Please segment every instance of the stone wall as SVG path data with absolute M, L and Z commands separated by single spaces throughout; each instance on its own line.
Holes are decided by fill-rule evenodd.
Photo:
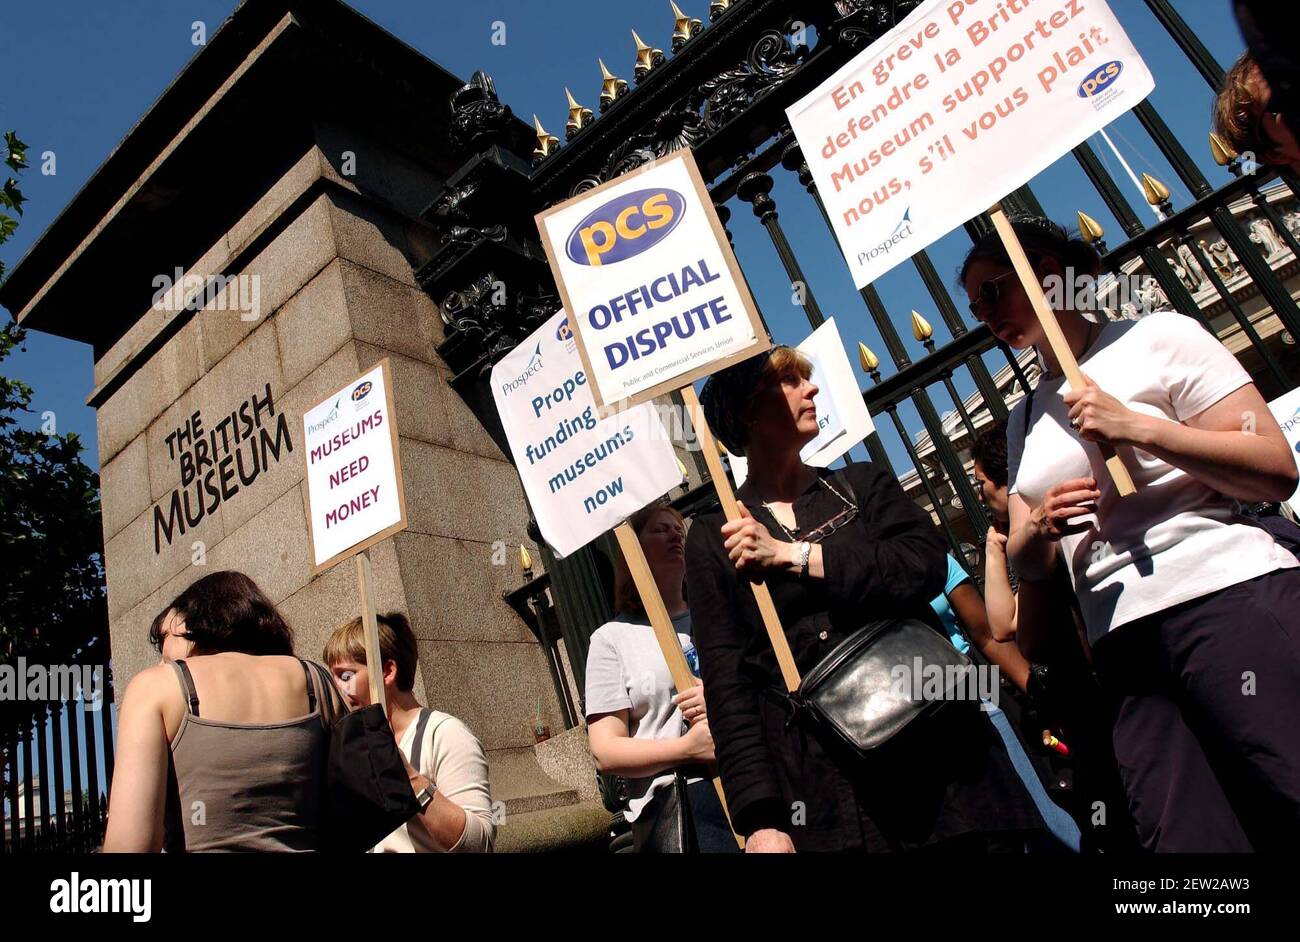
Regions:
M 365 175 L 348 178 L 315 146 L 190 270 L 260 278 L 260 317 L 246 321 L 234 310 L 200 310 L 177 329 L 167 323 L 175 313 L 152 311 L 96 362 L 96 384 L 113 391 L 97 405 L 107 574 L 116 689 L 158 657 L 145 639 L 150 621 L 172 597 L 206 573 L 231 567 L 251 575 L 280 607 L 295 629 L 298 654 L 318 658 L 329 631 L 359 611 L 353 563 L 311 577 L 300 419 L 305 410 L 386 356 L 392 363 L 409 529 L 372 549 L 378 609 L 407 611 L 419 641 L 421 668 L 416 691 L 426 702 L 463 718 L 489 749 L 495 797 L 541 805 L 572 800 L 572 794 L 544 777 L 532 761 L 531 720 L 539 697 L 552 730 L 563 727 L 542 649 L 500 595 L 520 582 L 515 549 L 522 542 L 540 559 L 524 532 L 527 513 L 515 470 L 455 391 L 434 351 L 443 334 L 435 305 L 416 287 L 411 270 L 426 258 L 433 242 L 411 204 L 431 186 L 412 165 L 375 148 L 359 164 L 385 185 L 371 193 Z M 253 395 L 262 399 L 268 386 L 276 415 L 285 414 L 292 445 L 192 529 L 155 549 L 155 507 L 166 513 L 182 473 L 167 440 L 197 409 L 208 427 Z M 508 547 L 505 566 L 491 565 L 498 540 Z M 135 366 L 132 358 L 159 340 L 166 341 Z

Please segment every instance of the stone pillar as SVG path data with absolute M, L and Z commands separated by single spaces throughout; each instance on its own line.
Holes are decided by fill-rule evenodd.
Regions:
M 234 568 L 254 578 L 290 620 L 298 655 L 319 659 L 328 633 L 360 610 L 352 562 L 312 578 L 301 433 L 303 412 L 385 357 L 391 359 L 409 529 L 372 548 L 378 610 L 407 612 L 420 645 L 417 697 L 466 721 L 488 751 L 494 800 L 504 802 L 503 847 L 558 846 L 600 835 L 609 817 L 578 801 L 584 785 L 554 782 L 537 765 L 531 726 L 538 704 L 552 731 L 564 728 L 544 652 L 501 593 L 520 584 L 517 546 L 542 554 L 526 533 L 528 513 L 516 472 L 480 417 L 450 385 L 451 371 L 437 351 L 447 338 L 439 309 L 414 278 L 445 240 L 420 214 L 457 163 L 445 155 L 446 97 L 460 82 L 342 5 L 330 1 L 301 14 L 278 0 L 245 3 L 132 132 L 21 265 L 2 299 L 26 324 L 95 345 L 94 388 L 88 401 L 97 411 L 109 615 L 117 697 L 137 671 L 158 661 L 146 638 L 150 622 L 176 594 L 207 573 Z M 525 820 L 511 832 L 510 815 L 566 806 L 560 818 Z M 103 298 L 68 317 L 68 299 L 96 298 Z M 240 147 L 238 162 L 222 162 L 221 146 Z M 412 125 L 379 117 L 407 109 Z M 264 133 L 257 141 L 239 139 L 250 127 Z M 186 303 L 204 283 L 211 287 L 199 301 Z

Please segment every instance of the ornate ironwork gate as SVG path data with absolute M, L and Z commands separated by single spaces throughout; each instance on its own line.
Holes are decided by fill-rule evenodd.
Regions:
M 785 110 L 910 12 L 918 0 L 713 0 L 707 25 L 676 10 L 670 56 L 640 41 L 631 84 L 604 68 L 597 114 L 570 97 L 564 145 L 538 123 L 530 130 L 499 100 L 490 77 L 480 71 L 451 98 L 456 145 L 466 158 L 424 214 L 445 233 L 445 243 L 416 276 L 441 309 L 448 335 L 438 351 L 455 373 L 452 384 L 480 416 L 495 416 L 485 376 L 491 365 L 558 309 L 559 303 L 533 224 L 532 214 L 678 148 L 691 147 L 725 225 L 737 203 L 746 203 L 761 222 L 792 285 L 798 284 L 807 321 L 815 328 L 824 316 L 783 227 L 772 195 L 773 173 L 792 172 L 826 217 L 814 184 L 785 119 Z M 1300 267 L 1299 214 L 1282 212 L 1295 201 L 1294 180 L 1278 188 L 1269 172 L 1242 174 L 1240 160 L 1215 141 L 1214 157 L 1231 174 L 1221 187 L 1211 185 L 1150 102 L 1143 102 L 1134 115 L 1196 202 L 1175 212 L 1164 184 L 1145 176 L 1146 198 L 1164 219 L 1147 228 L 1088 143 L 1075 148 L 1074 157 L 1128 239 L 1108 252 L 1099 225 L 1080 213 L 1083 236 L 1100 244 L 1109 272 L 1145 271 L 1171 306 L 1194 316 L 1234 348 L 1269 398 L 1293 386 L 1300 372 L 1294 340 L 1300 336 L 1300 310 L 1284 282 Z M 988 524 L 961 453 L 981 424 L 1006 418 L 1007 404 L 1027 390 L 1037 366 L 999 343 L 983 325 L 967 324 L 926 251 L 911 262 L 951 338 L 940 347 L 924 319 L 913 317 L 911 329 L 928 354 L 914 362 L 899 336 L 896 317 L 873 286 L 860 290 L 861 300 L 881 336 L 892 371 L 864 347 L 860 358 L 873 383 L 863 395 L 878 424 L 886 414 L 910 460 L 903 482 L 932 511 L 960 559 L 964 542 L 981 539 Z M 587 637 L 610 616 L 608 547 L 594 545 L 564 560 L 544 559 L 547 572 L 510 595 L 547 641 L 545 590 L 553 587 L 554 610 L 577 677 L 583 674 Z M 1211 88 L 1218 89 L 1224 71 L 1167 0 L 1144 2 Z M 675 502 L 689 513 L 713 500 L 707 480 Z M 1003 202 L 1012 211 L 1043 213 L 1028 185 Z M 873 461 L 892 464 L 877 432 L 864 443 Z M 913 434 L 899 412 L 904 402 L 913 406 L 923 428 Z M 964 225 L 973 239 L 992 227 L 986 215 Z M 953 379 L 964 370 L 976 394 L 960 396 Z M 953 405 L 943 417 L 930 391 L 937 386 Z M 1246 313 L 1248 298 L 1262 299 L 1268 309 Z

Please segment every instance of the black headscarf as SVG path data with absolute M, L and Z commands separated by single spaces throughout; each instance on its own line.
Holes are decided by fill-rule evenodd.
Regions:
M 744 423 L 747 408 L 753 398 L 763 371 L 773 351 L 780 347 L 773 348 L 710 375 L 699 397 L 709 426 L 713 433 L 732 454 L 743 456 L 748 438 Z

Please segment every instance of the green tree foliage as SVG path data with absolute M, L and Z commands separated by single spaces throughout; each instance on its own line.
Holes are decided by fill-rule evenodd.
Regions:
M 82 445 L 77 434 L 49 435 L 42 430 L 43 420 L 32 408 L 33 391 L 26 383 L 0 375 L 0 554 L 0 663 L 15 664 L 21 655 L 30 664 L 106 663 L 108 652 L 108 622 L 102 558 L 103 548 L 98 475 L 81 460 Z M 10 176 L 0 193 L 0 245 L 15 231 L 24 200 L 17 178 Z M 0 731 L 44 711 L 44 704 L 8 700 L 0 701 Z M 27 331 L 9 320 L 0 331 L 0 368 L 16 347 L 22 350 Z M 4 134 L 8 167 L 15 175 L 26 167 L 26 146 L 11 132 Z

